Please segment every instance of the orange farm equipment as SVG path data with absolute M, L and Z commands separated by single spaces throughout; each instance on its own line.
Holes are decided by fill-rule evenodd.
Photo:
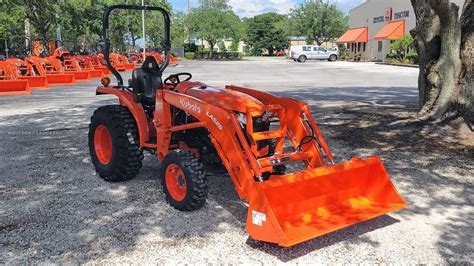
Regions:
M 92 58 L 88 56 L 82 55 L 78 55 L 80 56 L 74 56 L 73 59 L 74 59 L 78 62 L 80 69 L 87 71 L 89 71 L 91 77 L 94 78 L 101 78 L 105 75 L 104 74 L 103 70 L 99 69 L 95 69 L 95 68 L 92 62 Z
M 119 104 L 100 107 L 93 114 L 89 128 L 89 145 L 92 162 L 100 176 L 108 181 L 124 181 L 135 177 L 142 166 L 143 152 L 148 151 L 156 155 L 161 162 L 160 178 L 166 199 L 171 206 L 182 211 L 191 211 L 204 206 L 208 188 L 204 164 L 218 163 L 224 166 L 233 182 L 239 197 L 248 204 L 246 229 L 252 239 L 269 242 L 288 247 L 348 226 L 407 207 L 407 203 L 398 193 L 391 181 L 379 157 L 355 158 L 345 162 L 335 163 L 334 158 L 306 104 L 297 100 L 280 97 L 254 89 L 235 86 L 220 88 L 212 87 L 200 82 L 191 81 L 192 75 L 188 73 L 173 74 L 162 80 L 162 74 L 168 64 L 170 56 L 170 18 L 165 10 L 159 7 L 119 5 L 105 9 L 103 36 L 105 42 L 105 58 L 108 66 L 117 79 L 118 85 L 110 86 L 110 80 L 103 79 L 103 86 L 97 88 L 97 94 L 115 95 L 119 100 Z M 148 56 L 141 67 L 134 70 L 129 85 L 124 85 L 121 75 L 112 65 L 109 58 L 110 43 L 107 37 L 109 14 L 116 9 L 160 11 L 164 17 L 164 41 L 165 61 L 160 65 L 153 56 Z
M 134 52 L 129 52 L 128 55 L 129 61 L 132 63 L 139 64 L 143 63 L 143 55 L 142 53 Z
M 16 67 L 10 62 L 0 61 L 0 96 L 9 95 L 22 95 L 31 94 L 31 90 L 29 86 L 28 81 L 26 80 L 17 79 L 16 71 L 17 71 Z
M 164 56 L 162 54 L 155 52 L 148 52 L 150 53 L 146 53 L 147 58 L 149 56 L 150 56 L 154 57 L 156 62 L 161 63 L 163 63 L 165 60 Z M 171 54 L 170 57 L 171 59 Z
M 16 79 L 23 80 L 27 80 L 30 88 L 39 89 L 48 89 L 48 82 L 46 76 L 44 72 L 41 68 L 36 67 L 35 65 L 23 60 L 15 58 L 11 58 L 6 60 L 6 62 L 11 63 L 15 70 Z
M 91 77 L 90 72 L 86 70 L 82 70 L 77 60 L 70 55 L 69 51 L 66 50 L 62 47 L 58 47 L 54 52 L 52 56 L 48 57 L 48 59 L 53 66 L 54 66 L 55 70 L 59 71 L 60 70 L 74 75 L 76 80 L 89 80 Z
M 127 67 L 122 63 L 120 59 L 120 55 L 115 53 L 110 53 L 109 55 L 109 59 L 113 67 L 118 71 L 122 72 L 127 70 Z
M 74 74 L 65 73 L 62 67 L 56 68 L 49 60 L 45 58 L 35 57 L 28 57 L 24 59 L 38 69 L 41 69 L 45 74 L 49 85 L 62 85 L 75 84 L 76 80 Z
M 170 57 L 170 58 L 169 62 L 171 63 L 175 63 L 179 60 L 178 59 L 175 55 L 171 54 Z
M 110 71 L 105 65 L 105 61 L 102 54 L 93 54 L 91 55 L 90 56 L 91 62 L 94 68 L 94 69 L 102 71 L 104 75 L 108 75 L 112 73 Z
M 136 65 L 136 63 L 130 62 L 129 61 L 125 55 L 118 55 L 118 59 L 121 65 L 122 64 L 125 68 L 127 70 L 131 70 L 135 69 Z

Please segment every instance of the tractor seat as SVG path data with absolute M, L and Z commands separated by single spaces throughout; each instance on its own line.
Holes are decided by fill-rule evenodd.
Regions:
M 135 98 L 135 102 L 140 102 L 144 104 L 155 104 L 155 96 L 158 89 L 162 90 L 162 74 L 159 68 L 158 64 L 153 56 L 147 56 L 141 68 L 134 69 L 132 73 L 131 85 Z

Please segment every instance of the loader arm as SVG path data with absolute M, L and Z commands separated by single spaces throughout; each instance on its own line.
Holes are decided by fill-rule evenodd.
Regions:
M 200 127 L 204 127 L 209 131 L 211 140 L 230 176 L 241 199 L 248 201 L 251 188 L 255 176 L 261 175 L 256 161 L 252 157 L 250 147 L 248 146 L 240 128 L 236 123 L 235 114 L 226 110 L 204 102 L 191 96 L 167 90 L 158 91 L 154 116 L 157 135 L 157 155 L 161 161 L 171 149 L 169 146 L 172 133 L 178 130 L 186 130 L 187 127 L 171 125 L 171 120 L 170 105 L 183 110 L 201 122 Z

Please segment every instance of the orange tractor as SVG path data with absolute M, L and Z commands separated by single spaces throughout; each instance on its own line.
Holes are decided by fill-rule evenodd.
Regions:
M 63 67 L 56 68 L 51 61 L 45 58 L 33 56 L 25 58 L 25 61 L 29 62 L 29 63 L 34 65 L 43 72 L 45 73 L 47 79 L 48 85 L 66 85 L 75 84 L 76 80 L 74 74 L 70 74 L 64 71 Z
M 16 58 L 10 58 L 5 61 L 10 63 L 16 67 L 15 76 L 16 74 L 17 79 L 23 80 L 27 80 L 30 88 L 43 89 L 48 89 L 48 83 L 47 78 L 43 70 L 39 67 L 27 60 L 23 60 Z
M 18 78 L 17 69 L 15 65 L 10 62 L 0 61 L 0 96 L 11 95 L 24 95 L 31 94 L 31 89 L 29 86 L 28 80 Z
M 397 192 L 378 157 L 357 158 L 337 164 L 310 112 L 310 108 L 303 102 L 288 98 L 284 98 L 253 89 L 235 86 L 220 88 L 212 87 L 201 82 L 191 81 L 192 75 L 188 73 L 173 74 L 163 79 L 162 75 L 169 62 L 170 54 L 170 19 L 168 13 L 160 7 L 117 5 L 105 9 L 103 36 L 105 42 L 105 58 L 107 65 L 118 81 L 118 85 L 110 86 L 110 79 L 103 79 L 103 86 L 97 87 L 97 95 L 116 95 L 120 104 L 100 107 L 93 114 L 89 128 L 89 145 L 91 158 L 96 170 L 103 179 L 114 182 L 130 180 L 136 176 L 142 166 L 143 152 L 148 151 L 156 155 L 161 162 L 159 177 L 167 202 L 179 211 L 193 211 L 205 205 L 208 189 L 204 163 L 220 163 L 226 168 L 235 186 L 238 196 L 249 204 L 246 229 L 250 236 L 256 240 L 276 243 L 281 246 L 291 246 L 327 233 L 407 207 L 407 203 Z M 154 57 L 148 56 L 142 66 L 134 70 L 128 86 L 124 84 L 120 73 L 112 66 L 109 56 L 110 43 L 108 39 L 109 15 L 114 9 L 141 10 L 153 10 L 161 12 L 164 17 L 164 41 L 165 61 L 159 65 Z
M 87 80 L 91 79 L 91 74 L 89 71 L 82 69 L 78 61 L 71 55 L 69 51 L 65 50 L 64 47 L 58 47 L 54 52 L 52 56 L 48 57 L 49 62 L 53 65 L 56 71 L 64 71 L 64 73 L 68 73 L 73 74 L 76 80 Z

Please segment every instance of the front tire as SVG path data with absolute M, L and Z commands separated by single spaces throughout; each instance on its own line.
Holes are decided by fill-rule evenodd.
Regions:
M 189 152 L 182 150 L 173 150 L 166 155 L 161 166 L 161 180 L 163 189 L 168 203 L 177 210 L 184 211 L 192 211 L 201 208 L 204 204 L 207 197 L 208 189 L 206 174 L 202 163 Z
M 100 176 L 107 181 L 116 182 L 129 180 L 135 177 L 138 173 L 142 165 L 143 154 L 139 146 L 138 129 L 134 117 L 127 108 L 119 105 L 109 105 L 98 108 L 93 114 L 89 128 L 89 149 L 93 165 Z
M 334 55 L 330 55 L 329 60 L 330 61 L 336 61 L 337 60 L 337 56 L 333 54 Z

